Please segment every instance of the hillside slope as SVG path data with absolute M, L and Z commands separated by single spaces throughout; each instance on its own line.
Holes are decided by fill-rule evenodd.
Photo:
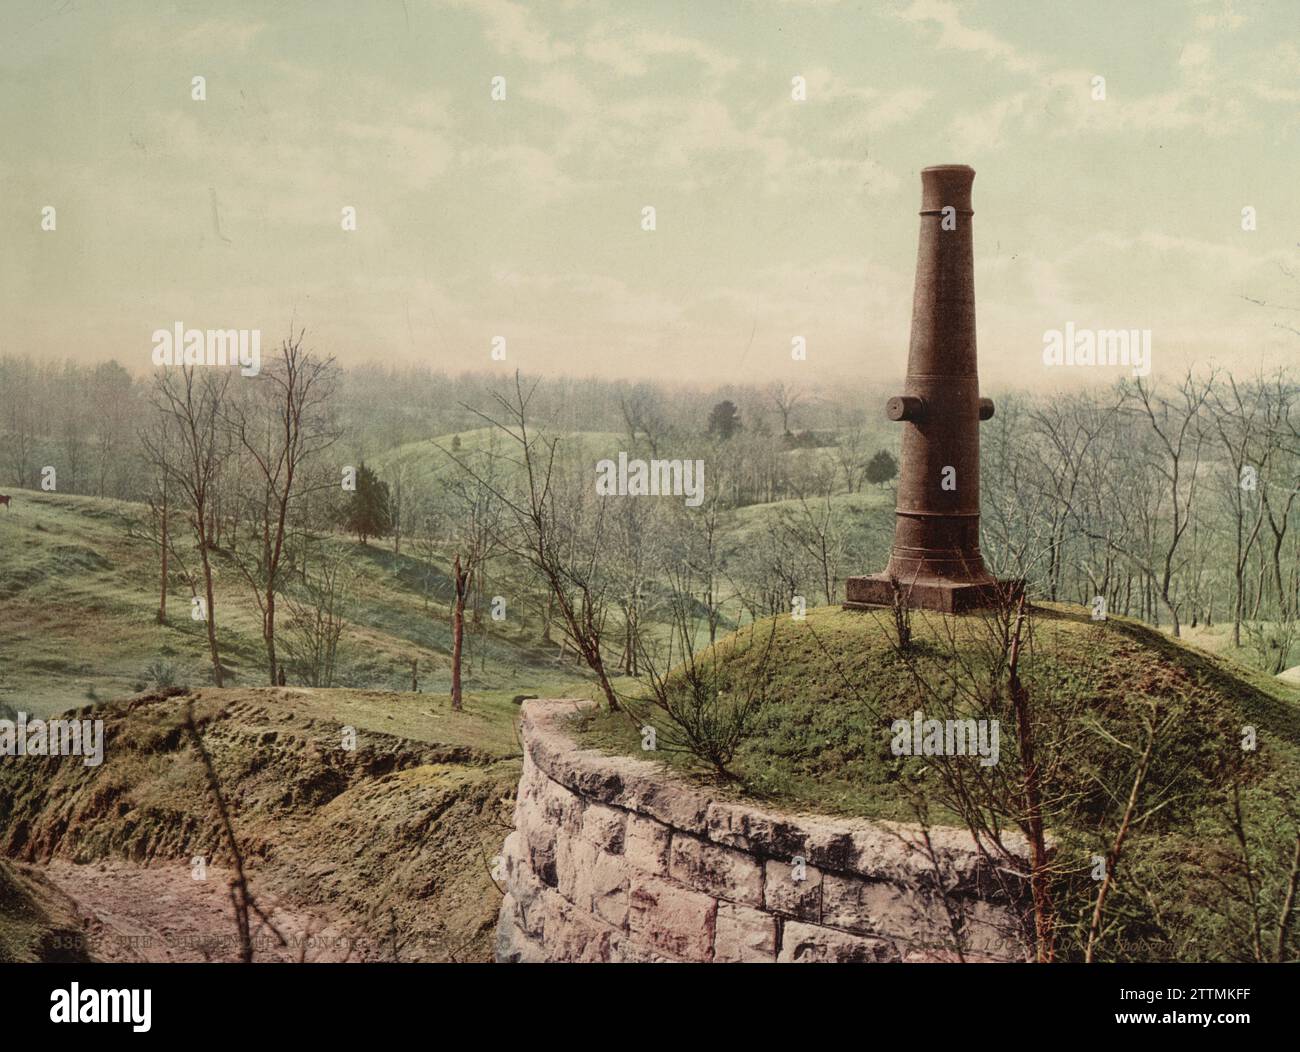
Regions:
M 80 717 L 105 720 L 105 763 L 94 769 L 74 759 L 29 758 L 0 765 L 0 855 L 30 863 L 56 862 L 47 875 L 56 884 L 70 885 L 69 867 L 121 863 L 174 874 L 202 856 L 212 882 L 223 882 L 234 861 L 221 832 L 216 801 L 184 721 L 188 707 L 214 766 L 255 889 L 282 914 L 308 917 L 358 944 L 352 959 L 487 960 L 499 896 L 490 874 L 491 862 L 510 826 L 510 811 L 520 768 L 511 703 L 477 700 L 466 713 L 452 713 L 446 698 L 409 694 L 266 688 L 148 694 L 80 710 Z M 171 936 L 183 942 L 208 933 L 185 930 L 188 904 L 170 906 Z M 3 931 L 18 926 L 23 904 L 11 895 L 15 907 L 0 899 Z M 345 748 L 344 726 L 356 729 L 355 750 Z M 6 943 L 31 944 L 30 932 L 9 937 Z M 157 873 L 151 886 L 174 886 Z
M 0 963 L 78 962 L 90 959 L 84 948 L 80 922 L 73 904 L 47 879 L 41 867 L 21 865 L 0 858 Z
M 1109 905 L 1102 960 L 1298 959 L 1296 924 L 1281 922 L 1300 855 L 1295 803 L 1300 797 L 1300 690 L 1122 617 L 1093 623 L 1084 607 L 1036 603 L 1020 668 L 1034 735 L 1046 827 L 1057 845 L 1052 877 L 1060 905 L 1062 957 L 1078 957 L 1087 938 L 1098 862 L 1112 850 L 1151 726 L 1157 728 Z M 801 622 L 784 615 L 727 637 L 698 657 L 701 687 L 694 691 L 679 670 L 669 684 L 681 712 L 699 712 L 695 733 L 729 725 L 726 713 L 749 697 L 761 698 L 719 789 L 796 810 L 962 825 L 980 800 L 978 821 L 1017 828 L 1023 815 L 1023 773 L 996 618 L 915 613 L 911 651 L 900 652 L 889 613 L 820 608 Z M 685 747 L 685 737 L 654 703 L 644 702 L 626 720 L 595 711 L 581 718 L 579 730 L 587 744 L 644 757 L 640 724 L 656 726 L 659 758 L 698 778 L 713 778 Z M 894 754 L 894 721 L 910 726 L 918 709 L 925 719 L 982 719 L 1000 726 L 1000 751 L 986 768 L 973 757 Z
M 189 590 L 173 574 L 167 624 L 157 624 L 159 570 L 157 548 L 140 532 L 144 506 L 97 498 L 14 490 L 12 505 L 0 511 L 0 703 L 41 717 L 101 698 L 122 697 L 156 685 L 146 668 L 157 662 L 169 667 L 175 683 L 199 687 L 212 682 L 204 625 L 189 618 Z M 334 539 L 357 574 L 339 652 L 336 686 L 409 691 L 412 659 L 417 662 L 420 690 L 443 693 L 449 689 L 451 585 L 442 568 L 374 543 L 364 546 L 342 536 Z M 520 693 L 587 694 L 584 677 L 572 664 L 558 665 L 554 648 L 538 645 L 536 627 L 515 616 L 499 623 L 486 618 L 468 634 L 465 689 L 501 700 Z M 216 609 L 223 664 L 233 670 L 232 686 L 260 686 L 266 682 L 258 610 L 238 571 L 224 553 L 216 551 Z

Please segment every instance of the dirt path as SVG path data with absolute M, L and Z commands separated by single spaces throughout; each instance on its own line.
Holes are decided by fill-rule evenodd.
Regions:
M 81 866 L 57 859 L 41 868 L 51 884 L 66 896 L 81 919 L 89 953 L 97 960 L 163 962 L 238 961 L 239 949 L 230 890 L 231 871 L 209 868 L 203 881 L 194 879 L 187 865 L 143 866 L 121 861 L 99 861 Z M 294 907 L 258 891 L 254 881 L 254 896 L 276 930 L 254 917 L 254 960 L 319 962 L 374 959 L 374 948 L 360 943 L 346 927 L 326 917 Z

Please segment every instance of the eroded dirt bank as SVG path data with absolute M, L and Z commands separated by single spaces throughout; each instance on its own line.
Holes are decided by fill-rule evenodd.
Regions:
M 506 833 L 520 766 L 511 741 L 466 717 L 446 718 L 429 696 L 272 689 L 204 690 L 188 694 L 153 694 L 80 710 L 80 717 L 105 720 L 106 762 L 94 769 L 74 758 L 0 763 L 0 856 L 37 866 L 79 921 L 91 956 L 104 960 L 225 960 L 238 953 L 229 893 L 230 854 L 204 767 L 183 724 L 189 705 L 223 790 L 258 901 L 284 940 L 258 921 L 257 958 L 283 960 L 306 960 L 487 960 L 500 895 L 488 871 Z M 206 859 L 207 880 L 192 879 L 192 860 Z M 356 728 L 356 748 L 345 748 L 344 726 Z
M 197 880 L 191 867 L 180 864 L 146 866 L 113 859 L 77 865 L 57 858 L 42 868 L 45 879 L 65 897 L 80 923 L 80 941 L 87 956 L 99 961 L 187 962 L 192 961 L 237 962 L 241 954 L 230 890 L 233 871 L 217 868 L 205 869 L 205 879 Z M 367 961 L 383 957 L 383 949 L 323 908 L 308 911 L 258 887 L 254 880 L 255 896 L 266 917 L 254 920 L 251 939 L 256 960 L 291 962 Z

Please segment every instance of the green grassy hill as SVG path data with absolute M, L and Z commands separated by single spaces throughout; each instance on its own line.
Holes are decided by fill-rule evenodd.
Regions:
M 1080 606 L 1036 605 L 1022 671 L 1034 716 L 1050 833 L 1053 838 L 1066 951 L 1077 948 L 1096 886 L 1089 873 L 1113 842 L 1145 739 L 1144 719 L 1157 702 L 1161 727 L 1135 822 L 1126 843 L 1105 952 L 1115 959 L 1233 959 L 1252 954 L 1250 888 L 1243 857 L 1248 857 L 1264 930 L 1276 931 L 1298 840 L 1296 801 L 1300 799 L 1300 689 L 1124 618 L 1095 623 Z M 990 620 L 915 613 L 914 645 L 908 657 L 898 651 L 889 614 L 820 608 L 800 622 L 784 615 L 723 639 L 700 660 L 715 716 L 757 688 L 763 699 L 729 769 L 735 780 L 718 783 L 689 752 L 671 750 L 685 741 L 660 709 L 643 702 L 632 720 L 604 714 L 583 716 L 578 729 L 590 745 L 641 756 L 639 725 L 649 721 L 667 746 L 655 754 L 682 774 L 711 781 L 716 788 L 791 809 L 916 821 L 918 801 L 935 824 L 962 824 L 931 759 L 892 754 L 891 724 L 921 709 L 928 717 L 997 719 L 1001 728 L 998 774 L 1019 785 L 1020 758 Z M 1239 807 L 1248 848 L 1243 854 L 1231 818 Z M 1285 955 L 1300 955 L 1293 923 Z M 684 699 L 687 687 L 680 675 L 671 683 Z M 1242 748 L 1252 728 L 1256 749 Z
M 189 618 L 189 592 L 180 580 L 172 578 L 168 624 L 156 624 L 159 572 L 157 550 L 137 529 L 143 510 L 138 504 L 14 489 L 11 507 L 0 511 L 0 702 L 36 715 L 46 715 L 98 699 L 126 696 L 151 685 L 145 670 L 155 660 L 173 665 L 176 683 L 200 686 L 212 681 L 204 625 Z M 339 687 L 410 690 L 411 658 L 418 660 L 421 689 L 436 692 L 449 690 L 450 584 L 443 569 L 374 543 L 364 546 L 339 536 L 359 574 L 340 651 Z M 557 666 L 554 648 L 538 646 L 536 629 L 515 618 L 499 623 L 486 620 L 473 634 L 474 668 L 467 669 L 466 690 L 491 699 L 518 693 L 587 694 L 586 682 L 572 665 Z M 264 660 L 257 609 L 234 565 L 216 552 L 216 616 L 224 664 L 234 670 L 234 686 L 262 685 Z
M 836 493 L 829 499 L 837 520 L 845 524 L 851 549 L 856 552 L 864 552 L 863 565 L 873 565 L 886 559 L 892 542 L 895 513 L 895 497 L 893 489 L 868 486 L 860 493 Z M 767 503 L 746 506 L 734 510 L 735 520 L 728 538 L 738 549 L 757 542 L 769 526 L 779 523 L 783 517 L 791 517 L 798 521 L 805 512 L 800 500 L 792 498 Z M 815 516 L 826 506 L 822 498 L 809 498 L 808 507 Z
M 498 429 L 483 427 L 402 444 L 389 449 L 374 457 L 372 465 L 381 476 L 388 477 L 399 464 L 419 477 L 438 478 L 447 477 L 454 469 L 444 450 L 452 450 L 454 442 L 459 441 L 459 446 L 455 451 L 457 455 L 466 457 L 495 447 L 499 453 L 513 455 L 512 443 Z M 562 448 L 572 455 L 590 460 L 593 464 L 596 460 L 614 455 L 627 446 L 627 436 L 614 432 L 583 431 L 563 436 Z

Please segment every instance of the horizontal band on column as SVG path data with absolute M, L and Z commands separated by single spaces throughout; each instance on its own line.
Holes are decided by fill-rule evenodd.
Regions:
M 978 519 L 981 514 L 977 511 L 953 511 L 949 512 L 919 511 L 896 509 L 896 516 L 915 518 L 965 518 Z

